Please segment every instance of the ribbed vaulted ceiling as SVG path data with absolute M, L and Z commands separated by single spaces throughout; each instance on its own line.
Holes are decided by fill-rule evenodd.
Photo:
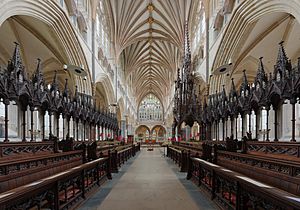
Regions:
M 111 33 L 113 38 L 115 55 L 118 59 L 122 54 L 124 58 L 125 77 L 130 83 L 138 104 L 148 93 L 153 93 L 163 102 L 166 97 L 170 92 L 171 85 L 175 79 L 176 73 L 176 69 L 180 67 L 183 49 L 184 35 L 184 26 L 187 20 L 190 22 L 191 17 L 195 17 L 194 13 L 201 0 L 110 0 L 106 0 L 106 4 L 110 18 Z M 131 74 L 131 80 L 128 79 Z

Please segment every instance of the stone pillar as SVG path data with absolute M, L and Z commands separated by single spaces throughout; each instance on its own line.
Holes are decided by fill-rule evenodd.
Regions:
M 188 124 L 185 128 L 186 132 L 185 131 L 186 135 L 185 138 L 187 139 L 185 140 L 190 140 L 191 128 Z
M 258 140 L 262 139 L 261 138 L 260 132 L 261 130 L 261 122 L 260 124 L 261 120 L 261 110 L 257 110 L 255 114 L 256 127 L 254 139 L 255 138 Z
M 42 141 L 44 140 L 46 135 L 45 134 L 45 112 L 43 111 L 39 111 L 38 114 L 38 119 L 40 123 L 39 124 L 40 127 L 38 128 L 40 131 L 41 135 L 41 139 Z
M 285 104 L 283 104 L 281 109 L 278 113 L 278 131 L 280 131 L 279 135 L 278 136 L 279 139 L 285 141 L 290 141 L 292 137 L 292 105 L 289 103 Z M 295 135 L 297 138 L 297 128 L 296 131 L 296 135 Z M 297 110 L 296 108 L 296 112 L 297 113 Z M 296 114 L 296 116 L 298 115 Z M 297 108 L 297 105 L 296 106 Z
M 126 124 L 126 120 L 121 120 L 121 134 L 122 138 L 126 138 L 125 134 Z
M 271 109 L 269 111 L 269 121 L 268 126 L 270 130 L 269 135 L 269 140 L 272 141 L 273 141 L 275 132 L 274 131 L 274 111 L 275 110 Z

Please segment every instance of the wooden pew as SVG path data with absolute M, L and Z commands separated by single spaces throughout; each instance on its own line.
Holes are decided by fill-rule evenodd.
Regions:
M 110 172 L 109 169 L 109 163 L 108 158 L 100 158 L 65 171 L 36 181 L 0 194 L 0 209 L 39 209 L 44 208 L 57 210 L 60 209 L 69 209 L 78 206 L 88 195 L 92 193 L 95 188 L 100 186 L 106 179 Z
M 243 175 L 198 158 L 191 158 L 189 160 L 189 168 L 187 178 L 193 180 L 199 186 L 223 209 L 236 209 L 240 210 L 255 209 L 280 209 L 291 210 L 300 209 L 300 197 L 296 196 L 285 191 L 283 191 L 255 180 Z
M 13 159 L 9 158 L 9 159 L 6 158 L 0 159 L 0 193 L 7 191 L 20 186 L 25 185 L 35 180 L 38 180 L 72 168 L 78 166 L 87 161 L 86 157 L 85 142 L 81 142 L 81 144 L 75 144 L 74 151 L 55 153 L 48 153 L 37 155 L 30 155 L 29 157 L 20 159 L 15 157 Z M 119 167 L 127 161 L 128 159 L 136 154 L 136 152 L 140 150 L 140 145 L 131 144 L 129 145 L 119 146 L 117 150 L 115 145 L 109 145 L 98 148 L 102 156 L 106 155 L 110 159 L 109 161 L 114 163 L 115 169 L 114 167 L 116 173 Z M 111 158 L 110 150 L 115 149 L 117 155 L 113 158 Z M 21 154 L 16 157 L 23 157 Z M 93 161 L 90 158 L 89 161 Z M 95 158 L 98 159 L 99 157 Z
M 294 194 L 300 194 L 300 164 L 297 154 L 299 144 L 291 143 L 275 143 L 273 146 L 273 142 L 245 142 L 252 146 L 249 147 L 246 154 L 243 154 L 246 150 L 237 150 L 238 145 L 230 144 L 226 141 L 211 141 L 205 143 L 211 145 L 211 154 L 213 158 L 208 160 L 226 168 L 245 174 L 245 175 L 276 187 L 278 188 Z M 191 156 L 195 156 L 195 150 L 199 152 L 199 146 L 195 147 L 189 145 L 185 143 L 183 145 L 181 142 L 176 144 L 175 148 L 180 150 L 185 149 L 191 149 Z M 204 159 L 201 155 L 200 159 Z M 286 151 L 280 153 L 279 151 Z M 278 148 L 276 149 L 270 149 L 272 148 Z M 278 153 L 280 154 L 273 154 Z
M 0 161 L 0 192 L 2 192 L 24 185 L 36 180 L 49 176 L 82 164 L 82 151 L 71 151 L 70 152 L 58 153 L 52 153 L 48 155 L 36 156 L 30 156 L 27 158 Z
M 300 162 L 283 159 L 275 159 L 269 156 L 256 155 L 250 154 L 245 154 L 223 151 L 217 151 L 217 159 L 216 163 L 219 165 L 246 175 L 276 187 L 294 194 L 300 194 Z

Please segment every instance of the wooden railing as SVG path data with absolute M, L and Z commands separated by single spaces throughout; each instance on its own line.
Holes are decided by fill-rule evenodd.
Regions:
M 0 161 L 0 182 L 3 181 L 1 177 L 9 175 L 11 177 L 15 176 L 20 176 L 28 174 L 30 169 L 38 169 L 40 170 L 44 168 L 42 167 L 50 167 L 55 164 L 62 161 L 68 160 L 72 161 L 76 161 L 78 160 L 82 161 L 82 152 L 80 151 L 70 151 L 72 152 L 57 153 L 41 156 L 35 157 L 23 158 L 18 160 L 6 161 Z
M 284 158 L 300 158 L 300 143 L 286 142 L 279 142 L 281 141 L 275 142 L 270 142 L 250 141 L 246 141 L 245 144 L 245 152 L 247 153 L 251 152 L 268 154 L 279 155 L 283 155 L 287 156 Z
M 53 210 L 74 208 L 81 202 L 98 186 L 108 178 L 111 179 L 111 173 L 114 166 L 117 172 L 120 165 L 133 156 L 140 150 L 140 145 L 133 144 L 120 147 L 112 152 L 108 149 L 108 156 L 91 161 L 52 175 L 44 178 L 36 179 L 37 181 L 0 193 L 0 209 L 53 209 Z M 39 164 L 47 164 L 55 162 L 56 159 L 59 155 L 62 159 L 66 158 L 67 154 L 77 156 L 83 155 L 83 151 L 72 151 L 58 154 L 50 154 L 48 158 L 44 157 L 37 157 L 26 160 L 21 160 L 18 162 L 7 163 L 2 165 L 4 174 L 13 176 L 18 173 L 26 170 L 27 169 L 9 170 L 16 164 L 32 165 Z M 35 168 L 36 166 L 31 166 Z
M 204 142 L 212 146 L 216 146 L 219 150 L 224 150 L 234 152 L 239 151 L 243 153 L 249 153 L 259 155 L 273 155 L 274 159 L 277 156 L 280 160 L 281 158 L 297 160 L 297 158 L 300 158 L 300 142 L 286 142 L 280 141 L 276 142 L 250 141 L 235 141 L 231 140 L 233 141 L 206 141 Z
M 42 142 L 14 142 L 0 143 L 0 160 L 4 158 L 8 158 L 16 156 L 25 154 L 26 155 L 32 155 L 46 152 L 48 153 L 52 153 L 57 152 L 56 150 L 55 143 L 52 141 L 44 141 Z
M 167 146 L 167 156 L 171 158 L 174 162 L 180 166 L 180 170 L 181 172 L 185 172 L 187 171 L 188 157 L 191 156 L 195 157 L 199 157 L 206 160 L 212 161 L 212 149 L 210 145 L 208 144 L 198 144 L 194 147 L 191 145 L 184 143 L 173 142 L 172 146 Z
M 140 151 L 140 144 L 135 144 L 131 145 L 132 144 L 118 148 L 118 150 L 113 150 L 115 151 L 110 152 L 111 160 L 111 164 L 112 172 L 117 173 L 120 166 L 131 157 L 135 156 L 136 154 L 136 152 Z
M 187 177 L 188 179 L 192 179 L 207 192 L 214 201 L 224 209 L 235 209 L 239 210 L 256 209 L 276 209 L 293 210 L 300 209 L 299 197 L 296 196 L 259 182 L 232 171 L 198 158 L 189 158 L 189 167 Z
M 205 149 L 201 151 L 204 153 L 209 151 L 212 158 L 207 160 L 250 177 L 296 195 L 300 194 L 300 160 L 297 156 L 297 152 L 299 148 L 299 143 L 285 142 L 256 142 L 258 141 L 249 142 L 245 141 L 242 147 L 241 145 L 242 150 L 237 150 L 238 145 L 234 145 L 234 142 L 218 141 L 213 141 L 209 142 L 205 142 L 203 145 L 210 147 L 210 150 Z M 203 156 L 195 155 L 195 151 L 199 151 L 199 146 L 195 147 L 185 144 L 177 143 L 171 147 L 181 151 L 185 150 L 187 154 L 194 157 L 196 156 L 204 160 Z M 182 161 L 187 160 L 183 158 L 179 165 L 186 165 L 189 163 L 183 163 Z M 176 155 L 172 154 L 174 161 L 178 163 L 178 158 L 174 158 Z M 236 142 L 237 144 L 242 142 Z
M 55 210 L 62 209 L 69 209 L 80 203 L 95 186 L 99 186 L 104 181 L 106 176 L 110 177 L 110 171 L 109 158 L 102 158 L 81 165 L 60 173 L 37 181 L 18 188 L 13 189 L 4 193 L 0 194 L 0 209 L 51 209 Z
M 5 158 L 0 159 L 0 209 L 40 209 L 44 208 L 53 209 L 68 209 L 85 198 L 85 196 L 94 186 L 99 185 L 105 176 L 111 178 L 112 165 L 115 172 L 118 172 L 118 167 L 135 154 L 141 149 L 139 144 L 120 146 L 117 148 L 114 146 L 106 146 L 100 149 L 100 151 L 105 151 L 105 157 L 92 160 L 86 159 L 86 143 L 82 143 L 74 146 L 77 150 L 66 152 L 52 153 L 47 152 L 36 155 L 32 155 L 26 158 L 9 159 Z M 9 183 L 18 183 L 18 185 L 11 185 L 9 188 Z M 30 146 L 34 147 L 35 143 Z
M 167 157 L 171 158 L 180 168 L 180 171 L 183 172 L 187 172 L 187 168 L 188 158 L 191 154 L 190 153 L 190 149 L 187 153 L 187 151 L 183 149 L 184 150 L 176 149 L 175 147 L 171 146 L 167 146 Z
M 263 182 L 271 185 L 294 194 L 299 195 L 300 193 L 300 162 L 290 161 L 291 160 L 280 159 L 274 160 L 273 158 L 260 156 L 223 151 L 217 151 L 216 164 L 238 172 L 259 180 Z
M 178 142 L 173 142 L 172 145 L 173 147 L 181 150 L 182 149 L 190 150 L 193 153 L 197 154 L 197 156 L 201 156 L 203 152 L 202 144 L 199 144 L 195 145 L 186 143 Z

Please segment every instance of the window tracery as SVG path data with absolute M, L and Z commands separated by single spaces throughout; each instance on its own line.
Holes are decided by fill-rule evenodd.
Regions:
M 163 111 L 161 103 L 158 98 L 154 95 L 152 93 L 145 97 L 145 98 L 141 103 L 139 107 L 139 113 L 138 118 L 139 116 L 139 121 L 162 121 L 163 113 Z

